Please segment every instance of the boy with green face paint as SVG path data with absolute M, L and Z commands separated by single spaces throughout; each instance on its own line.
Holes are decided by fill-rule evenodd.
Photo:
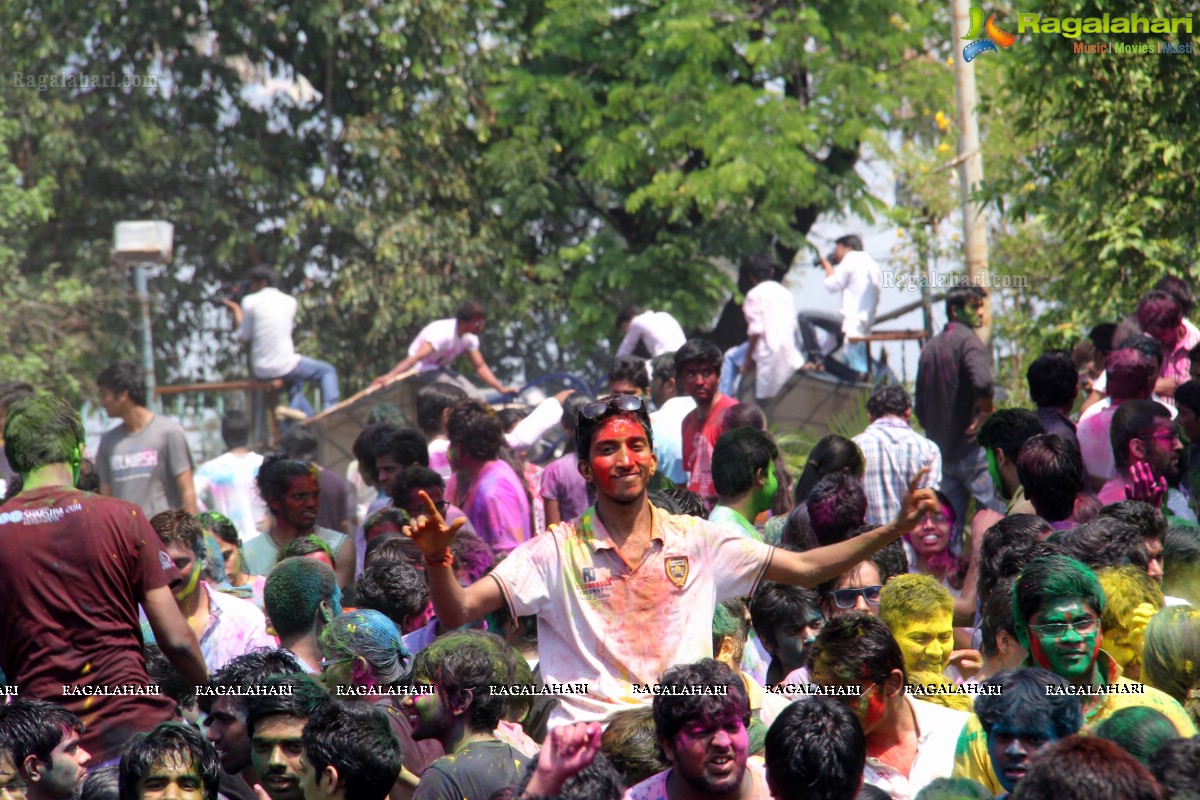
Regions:
M 1066 679 L 1071 686 L 1067 691 L 1082 698 L 1085 731 L 1094 727 L 1123 707 L 1144 706 L 1160 711 L 1172 721 L 1182 737 L 1195 736 L 1195 726 L 1180 703 L 1164 693 L 1122 676 L 1116 662 L 1102 650 L 1101 616 L 1107 602 L 1095 574 L 1083 564 L 1066 556 L 1054 555 L 1034 559 L 1021 574 L 1013 588 L 1013 609 L 1018 638 L 1031 655 L 1024 665 L 1042 667 Z M 974 716 L 961 735 L 955 758 L 955 774 L 976 779 L 999 794 L 1000 786 L 989 761 L 986 738 Z
M 773 499 L 778 489 L 778 479 L 775 473 L 774 462 L 778 455 L 777 447 L 769 435 L 755 428 L 745 427 L 728 431 L 719 438 L 713 452 L 713 482 L 718 495 L 718 503 L 710 514 L 709 521 L 736 526 L 755 541 L 762 541 L 762 536 L 752 523 L 759 514 L 771 508 Z
M 1018 455 L 1024 443 L 1036 435 L 1045 433 L 1044 427 L 1035 412 L 1024 409 L 1009 408 L 996 411 L 983 423 L 977 435 L 977 442 L 985 449 L 989 474 L 998 495 L 1008 503 L 1006 515 L 1021 513 L 1035 513 L 1032 504 L 1027 501 L 1017 473 L 1016 463 Z

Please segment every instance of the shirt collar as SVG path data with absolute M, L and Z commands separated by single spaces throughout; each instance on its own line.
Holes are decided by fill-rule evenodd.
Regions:
M 603 549 L 615 550 L 616 546 L 605 528 L 596 511 L 597 507 L 593 504 L 580 517 L 576 531 L 577 536 L 588 543 L 594 553 Z M 667 516 L 663 511 L 657 508 L 647 501 L 650 507 L 652 519 L 651 541 L 657 540 L 666 544 L 666 532 L 663 523 Z
M 888 415 L 872 421 L 871 426 L 911 429 L 910 424 L 903 418 L 892 415 Z

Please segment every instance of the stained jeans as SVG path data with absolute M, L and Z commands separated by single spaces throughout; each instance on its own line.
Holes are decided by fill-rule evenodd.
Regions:
M 314 382 L 318 384 L 321 394 L 323 409 L 327 409 L 338 403 L 340 397 L 338 379 L 335 368 L 329 363 L 301 356 L 300 361 L 288 375 L 282 377 L 288 392 L 290 407 L 299 410 L 307 416 L 313 416 L 313 410 L 303 393 L 305 383 Z

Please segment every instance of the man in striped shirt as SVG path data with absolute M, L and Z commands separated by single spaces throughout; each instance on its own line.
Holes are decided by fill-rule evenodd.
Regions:
M 852 438 L 864 454 L 865 468 L 862 483 L 867 499 L 867 522 L 881 523 L 891 520 L 899 510 L 909 483 L 922 467 L 930 466 L 926 488 L 937 488 L 942 478 L 941 454 L 937 444 L 912 429 L 909 422 L 912 412 L 911 398 L 901 386 L 883 384 L 873 391 L 867 405 L 871 423 L 864 432 Z

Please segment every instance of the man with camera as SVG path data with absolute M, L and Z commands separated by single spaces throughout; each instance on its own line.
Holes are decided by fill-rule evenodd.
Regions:
M 332 364 L 296 354 L 292 339 L 297 303 L 295 299 L 276 288 L 277 276 L 272 268 L 259 266 L 252 269 L 248 276 L 248 292 L 239 304 L 226 296 L 220 301 L 234 313 L 239 339 L 251 345 L 251 372 L 256 379 L 265 381 L 282 379 L 287 387 L 290 406 L 309 417 L 314 412 L 302 393 L 305 382 L 316 382 L 320 388 L 324 409 L 335 405 L 339 399 L 338 376 Z
M 826 275 L 824 286 L 828 292 L 841 292 L 841 337 L 863 337 L 870 333 L 880 295 L 882 276 L 878 264 L 863 250 L 861 240 L 857 235 L 845 235 L 836 240 L 835 250 L 828 257 L 822 256 L 814 264 L 824 269 Z M 805 369 L 822 369 L 825 355 L 817 340 L 816 328 L 826 328 L 820 315 L 801 313 L 798 320 L 807 361 Z M 838 376 L 866 380 L 869 370 L 869 356 L 866 342 L 848 343 L 843 341 L 844 360 L 852 375 Z

